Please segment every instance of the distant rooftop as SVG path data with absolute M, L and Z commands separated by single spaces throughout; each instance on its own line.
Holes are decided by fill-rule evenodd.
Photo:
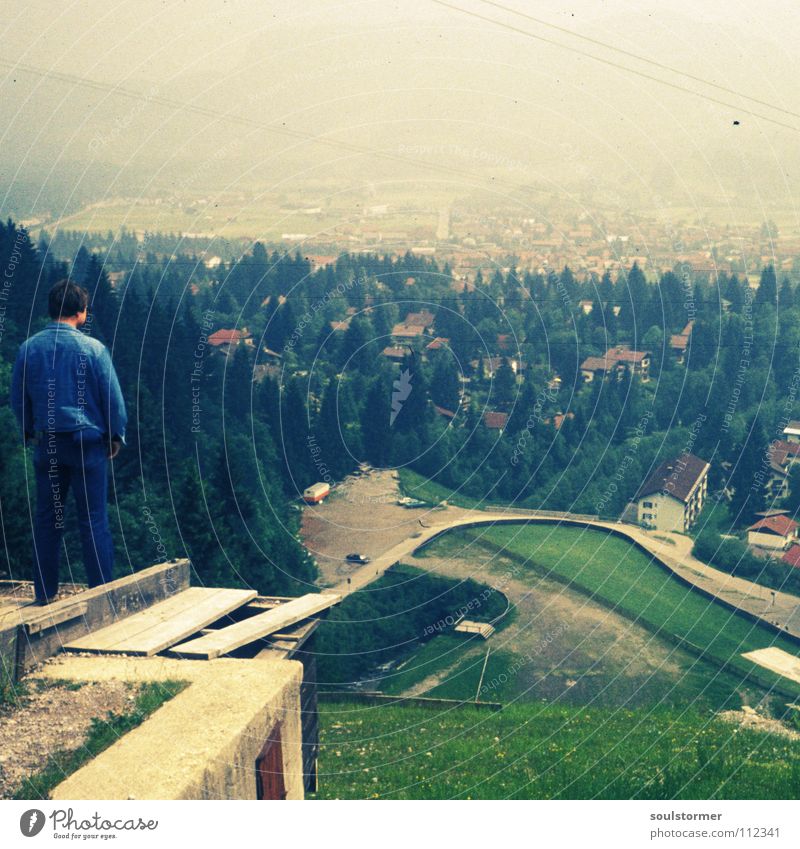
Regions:
M 747 531 L 754 531 L 772 533 L 782 536 L 786 536 L 796 531 L 798 527 L 798 523 L 785 515 L 773 515 L 761 519 L 749 527 Z
M 237 343 L 244 339 L 249 335 L 244 331 L 235 329 L 220 329 L 209 336 L 208 340 L 210 344 L 216 347 L 223 345 L 228 345 Z
M 800 545 L 793 545 L 782 555 L 781 560 L 791 566 L 796 568 L 800 568 Z
M 508 414 L 504 412 L 486 412 L 483 417 L 484 425 L 489 429 L 502 429 L 506 426 L 508 418 Z
M 685 453 L 676 458 L 662 462 L 644 483 L 637 494 L 636 498 L 663 492 L 679 500 L 686 502 L 697 485 L 709 468 L 709 463 L 690 453 Z

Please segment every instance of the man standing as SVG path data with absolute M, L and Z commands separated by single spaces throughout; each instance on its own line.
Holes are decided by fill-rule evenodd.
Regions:
M 56 283 L 49 292 L 48 310 L 52 322 L 21 345 L 14 367 L 11 388 L 13 408 L 26 443 L 34 444 L 33 460 L 36 482 L 36 503 L 33 532 L 34 546 L 33 578 L 37 603 L 48 604 L 57 596 L 59 581 L 59 559 L 64 530 L 65 503 L 71 486 L 75 494 L 84 565 L 90 588 L 112 580 L 113 546 L 107 514 L 108 461 L 116 456 L 122 446 L 127 418 L 122 394 L 109 352 L 103 344 L 78 330 L 87 321 L 88 291 L 66 280 Z

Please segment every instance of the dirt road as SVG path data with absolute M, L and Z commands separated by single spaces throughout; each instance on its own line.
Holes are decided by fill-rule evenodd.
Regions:
M 302 533 L 304 542 L 317 559 L 321 574 L 320 584 L 345 594 L 368 586 L 396 562 L 409 558 L 422 543 L 447 530 L 477 524 L 496 524 L 525 521 L 554 522 L 535 513 L 470 510 L 455 507 L 423 509 L 409 509 L 396 505 L 400 495 L 395 472 L 374 471 L 368 475 L 348 480 L 323 504 L 304 510 Z M 703 563 L 691 555 L 691 539 L 679 534 L 653 534 L 633 526 L 620 523 L 595 521 L 581 523 L 595 528 L 612 530 L 640 544 L 677 575 L 697 587 L 787 633 L 800 638 L 800 599 L 787 593 L 773 592 L 762 586 L 720 571 Z M 364 567 L 347 564 L 343 558 L 351 551 L 371 556 L 372 562 Z

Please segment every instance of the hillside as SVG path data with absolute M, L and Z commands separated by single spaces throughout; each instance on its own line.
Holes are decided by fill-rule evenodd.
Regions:
M 698 709 L 613 710 L 554 706 L 541 703 L 508 707 L 497 714 L 468 707 L 442 709 L 398 706 L 367 707 L 350 702 L 321 704 L 320 792 L 314 798 L 467 799 L 596 799 L 800 799 L 800 735 L 776 734 L 746 729 Z
M 740 683 L 758 684 L 767 691 L 796 699 L 800 689 L 794 681 L 778 676 L 742 657 L 743 653 L 775 645 L 793 656 L 797 655 L 796 643 L 707 599 L 679 582 L 643 553 L 623 540 L 600 531 L 538 525 L 456 531 L 441 538 L 425 548 L 425 556 L 477 558 L 481 553 L 489 555 L 488 571 L 499 575 L 513 568 L 513 574 L 533 587 L 543 580 L 555 581 L 581 593 L 665 640 L 735 676 Z M 446 697 L 461 697 L 454 689 L 459 677 L 454 672 L 447 685 L 431 694 Z M 473 665 L 472 671 L 464 670 L 471 679 L 478 677 Z

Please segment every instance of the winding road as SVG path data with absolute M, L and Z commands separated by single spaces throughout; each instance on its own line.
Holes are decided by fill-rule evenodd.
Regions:
M 681 534 L 661 532 L 657 535 L 673 542 L 664 542 L 654 535 L 635 526 L 618 522 L 607 522 L 588 517 L 566 514 L 556 517 L 535 512 L 519 511 L 471 511 L 466 514 L 461 509 L 458 516 L 447 520 L 445 508 L 443 521 L 428 525 L 419 524 L 419 531 L 373 559 L 371 563 L 353 572 L 348 579 L 333 587 L 333 591 L 346 594 L 363 589 L 376 580 L 388 569 L 440 534 L 459 528 L 489 525 L 539 523 L 591 528 L 608 531 L 626 539 L 646 552 L 678 578 L 720 602 L 758 620 L 771 627 L 800 640 L 800 598 L 725 573 L 698 560 L 691 553 L 692 539 Z

